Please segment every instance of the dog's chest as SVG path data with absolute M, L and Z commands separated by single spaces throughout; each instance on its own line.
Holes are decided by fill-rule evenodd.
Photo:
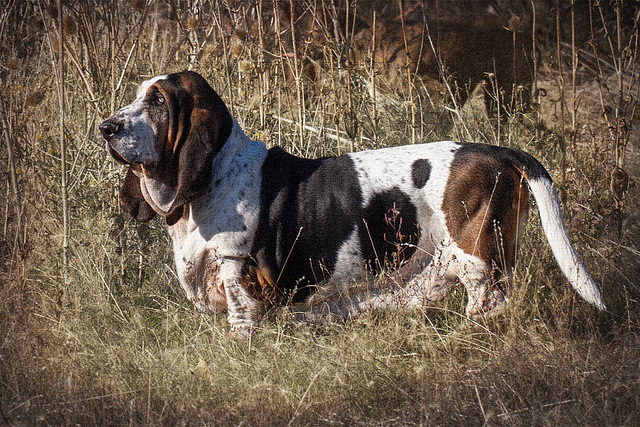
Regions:
M 188 293 L 196 293 L 198 289 L 218 279 L 209 276 L 218 270 L 209 266 L 227 261 L 240 261 L 248 257 L 253 243 L 259 218 L 261 177 L 260 168 L 266 154 L 266 149 L 263 144 L 246 140 L 225 148 L 214 161 L 210 188 L 202 196 L 189 204 L 182 219 L 168 229 L 173 242 L 177 276 Z

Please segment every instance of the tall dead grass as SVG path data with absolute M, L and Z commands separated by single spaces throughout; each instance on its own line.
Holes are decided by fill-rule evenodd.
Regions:
M 0 16 L 0 106 L 3 166 L 0 253 L 0 421 L 8 425 L 37 424 L 165 425 L 202 423 L 207 425 L 338 424 L 458 425 L 583 424 L 599 425 L 638 424 L 638 374 L 639 276 L 638 177 L 638 5 L 631 3 L 586 3 L 536 1 L 536 38 L 540 46 L 534 109 L 506 108 L 488 116 L 481 94 L 443 72 L 428 82 L 411 61 L 408 35 L 417 9 L 407 2 L 386 6 L 384 2 L 299 1 L 285 7 L 269 1 L 120 1 L 60 2 L 39 1 L 6 3 Z M 610 311 L 600 316 L 578 299 L 557 270 L 534 213 L 523 238 L 509 303 L 503 312 L 474 325 L 462 318 L 465 295 L 460 288 L 440 304 L 409 312 L 368 313 L 345 324 L 310 327 L 292 322 L 281 312 L 270 313 L 259 334 L 249 343 L 230 340 L 225 317 L 197 314 L 177 287 L 169 241 L 160 220 L 138 225 L 118 209 L 117 190 L 123 171 L 105 154 L 96 124 L 131 97 L 136 84 L 146 77 L 189 68 L 206 75 L 249 135 L 307 157 L 447 138 L 466 139 L 521 148 L 539 157 L 566 193 L 565 215 L 579 253 L 601 288 Z M 375 55 L 388 38 L 356 46 L 357 32 L 368 22 L 393 22 L 401 6 L 411 13 L 400 26 L 402 65 L 396 70 Z M 438 17 L 458 14 L 456 2 L 441 2 Z M 425 49 L 439 46 L 434 31 L 432 40 L 422 39 Z M 67 71 L 55 74 L 61 53 Z M 450 97 L 467 90 L 466 104 Z M 487 91 L 498 99 L 505 92 L 496 87 Z M 60 180 L 66 167 L 66 197 Z M 425 3 L 427 24 L 434 17 Z

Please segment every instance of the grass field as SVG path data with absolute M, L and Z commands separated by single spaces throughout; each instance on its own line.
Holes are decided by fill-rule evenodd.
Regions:
M 502 97 L 498 116 L 487 113 L 481 90 L 466 87 L 445 70 L 428 79 L 413 62 L 383 63 L 376 53 L 389 39 L 358 45 L 359 20 L 389 22 L 407 10 L 397 34 L 409 34 L 410 19 L 422 21 L 421 2 L 350 2 L 347 15 L 344 2 L 306 0 L 275 8 L 275 1 L 63 1 L 61 13 L 56 2 L 38 0 L 31 2 L 8 1 L 0 5 L 1 210 L 0 267 L 0 425 L 640 425 L 640 192 L 637 182 L 640 171 L 639 3 L 635 2 L 572 2 L 536 1 L 535 30 L 525 25 L 518 35 L 536 36 L 535 103 L 529 109 Z M 308 157 L 443 139 L 471 140 L 520 148 L 537 156 L 557 181 L 571 238 L 589 271 L 601 288 L 608 310 L 602 314 L 577 297 L 557 268 L 533 208 L 521 245 L 507 307 L 476 324 L 463 318 L 467 295 L 460 285 L 443 301 L 419 310 L 364 314 L 343 324 L 310 325 L 295 323 L 281 310 L 268 313 L 259 332 L 248 342 L 231 338 L 225 317 L 202 315 L 185 298 L 174 273 L 170 241 L 160 218 L 146 224 L 136 223 L 118 207 L 117 190 L 125 171 L 106 154 L 97 126 L 109 114 L 132 99 L 137 84 L 153 75 L 193 68 L 208 78 L 249 136 Z M 454 2 L 423 3 L 428 22 L 444 21 L 461 13 Z M 464 3 L 474 18 L 488 12 L 483 1 Z M 411 50 L 410 40 L 399 38 L 401 59 Z M 310 31 L 307 18 L 326 24 Z M 375 280 L 397 280 L 392 271 Z

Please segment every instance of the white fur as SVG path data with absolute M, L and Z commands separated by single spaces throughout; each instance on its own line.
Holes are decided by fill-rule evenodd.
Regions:
M 141 185 L 141 189 L 145 199 L 156 212 L 166 216 L 170 211 L 173 204 L 177 196 L 177 191 L 173 187 L 161 180 L 155 179 L 155 174 L 146 174 L 144 173 L 139 175 Z
M 121 156 L 130 163 L 134 163 L 146 165 L 152 165 L 158 162 L 159 158 L 155 143 L 155 137 L 157 130 L 154 123 L 149 118 L 144 107 L 144 100 L 146 93 L 150 86 L 159 80 L 165 79 L 167 76 L 157 76 L 140 84 L 137 90 L 137 97 L 132 103 L 116 111 L 112 116 L 122 124 L 122 128 L 118 134 L 118 137 L 107 143 Z
M 602 301 L 600 291 L 585 269 L 572 244 L 565 226 L 558 197 L 552 182 L 546 179 L 533 179 L 528 182 L 530 190 L 538 204 L 542 225 L 553 253 L 561 270 L 574 288 L 585 300 L 602 310 L 606 308 Z
M 242 265 L 249 255 L 258 223 L 260 204 L 261 166 L 268 152 L 263 143 L 250 140 L 234 120 L 231 135 L 214 160 L 211 183 L 219 182 L 216 191 L 210 189 L 206 194 L 189 204 L 189 218 L 185 225 L 182 221 L 168 228 L 174 244 L 176 269 L 180 282 L 190 300 L 203 312 L 217 312 L 227 310 L 229 323 L 236 328 L 257 326 L 261 311 L 261 304 L 249 296 L 244 287 L 239 283 Z
M 449 177 L 450 164 L 459 145 L 450 141 L 441 141 L 432 143 L 403 146 L 372 150 L 349 154 L 355 164 L 363 197 L 363 206 L 366 206 L 374 195 L 397 186 L 409 196 L 418 213 L 418 220 L 421 232 L 420 241 L 418 245 L 424 252 L 432 254 L 435 246 L 448 238 L 449 234 L 445 224 L 445 218 L 441 208 L 447 181 Z M 412 182 L 412 164 L 419 159 L 427 159 L 431 166 L 431 170 L 429 179 L 423 188 L 415 188 Z

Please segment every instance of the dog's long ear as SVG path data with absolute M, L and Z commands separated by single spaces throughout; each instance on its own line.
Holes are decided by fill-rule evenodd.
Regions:
M 192 72 L 184 72 L 170 75 L 166 80 L 158 82 L 158 88 L 168 102 L 169 122 L 167 132 L 167 140 L 157 168 L 158 175 L 163 182 L 175 191 L 175 196 L 167 212 L 167 221 L 170 225 L 182 217 L 182 206 L 199 196 L 210 185 L 213 158 L 220 150 L 231 133 L 232 119 L 224 103 L 217 94 L 199 74 Z
M 129 169 L 119 192 L 119 201 L 121 205 L 131 216 L 137 220 L 144 222 L 149 221 L 157 214 L 145 200 L 142 193 L 140 183 L 140 179 Z

